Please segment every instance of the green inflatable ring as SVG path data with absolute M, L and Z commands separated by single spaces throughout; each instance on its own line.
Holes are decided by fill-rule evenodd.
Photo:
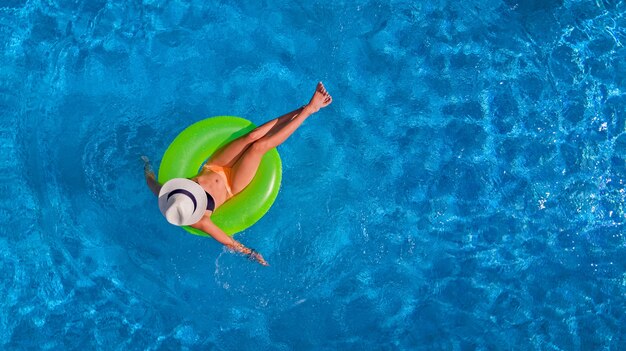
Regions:
M 211 154 L 231 141 L 248 133 L 256 127 L 252 122 L 242 118 L 231 116 L 216 116 L 195 123 L 183 130 L 174 140 L 166 150 L 160 165 L 158 175 L 158 181 L 162 184 L 173 178 L 191 178 L 198 174 L 201 167 Z M 280 157 L 275 148 L 266 153 L 262 160 L 256 175 L 252 181 L 245 189 L 218 208 L 211 216 L 211 220 L 226 233 L 231 236 L 253 225 L 267 212 L 277 197 L 282 176 L 282 167 Z M 185 230 L 195 235 L 208 236 L 205 232 L 184 225 Z

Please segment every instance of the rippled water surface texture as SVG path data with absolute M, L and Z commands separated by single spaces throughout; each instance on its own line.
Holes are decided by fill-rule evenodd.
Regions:
M 0 213 L 0 349 L 87 350 L 626 350 L 626 241 L 624 236 L 626 185 L 626 5 L 624 1 L 336 1 L 291 2 L 165 1 L 0 1 L 0 166 L 2 171 Z M 143 179 L 141 155 L 149 155 L 156 167 L 168 145 L 187 125 L 213 115 L 238 115 L 258 124 L 305 104 L 320 79 L 334 96 L 334 104 L 309 119 L 279 150 L 283 163 L 283 182 L 277 201 L 263 219 L 236 238 L 263 253 L 272 267 L 266 268 L 228 252 L 212 240 L 191 235 L 166 223 Z

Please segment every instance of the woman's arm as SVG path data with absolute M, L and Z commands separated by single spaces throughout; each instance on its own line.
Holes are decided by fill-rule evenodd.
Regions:
M 200 221 L 190 226 L 192 227 L 201 230 L 208 234 L 216 240 L 226 246 L 230 249 L 243 254 L 251 258 L 257 260 L 261 264 L 265 266 L 270 266 L 259 253 L 252 249 L 246 247 L 229 236 L 210 220 L 209 216 L 205 215 Z
M 147 184 L 151 191 L 152 191 L 157 197 L 159 193 L 162 185 L 157 182 L 156 177 L 153 171 L 149 160 L 146 156 L 142 156 L 142 160 L 144 161 L 144 173 L 146 181 Z

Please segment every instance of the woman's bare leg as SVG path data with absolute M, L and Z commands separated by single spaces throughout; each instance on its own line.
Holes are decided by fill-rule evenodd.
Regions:
M 265 136 L 273 130 L 279 129 L 302 111 L 302 107 L 270 121 L 269 121 L 253 130 L 247 134 L 236 139 L 225 146 L 212 155 L 206 163 L 226 167 L 232 167 L 251 143 Z
M 303 108 L 300 113 L 287 122 L 280 128 L 276 128 L 257 140 L 252 142 L 250 146 L 244 150 L 241 156 L 235 163 L 232 169 L 232 182 L 231 187 L 234 194 L 241 192 L 253 179 L 264 154 L 271 149 L 283 143 L 288 137 L 292 135 L 299 126 L 311 115 L 315 113 L 321 108 L 328 106 L 332 102 L 332 98 L 328 93 L 321 82 L 317 86 L 316 90 L 308 105 Z

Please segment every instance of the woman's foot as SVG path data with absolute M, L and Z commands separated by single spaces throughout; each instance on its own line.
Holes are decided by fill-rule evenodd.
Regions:
M 310 101 L 305 107 L 306 108 L 310 109 L 311 113 L 317 112 L 321 108 L 328 106 L 332 101 L 332 97 L 326 90 L 323 84 L 320 81 L 317 86 L 314 94 Z

